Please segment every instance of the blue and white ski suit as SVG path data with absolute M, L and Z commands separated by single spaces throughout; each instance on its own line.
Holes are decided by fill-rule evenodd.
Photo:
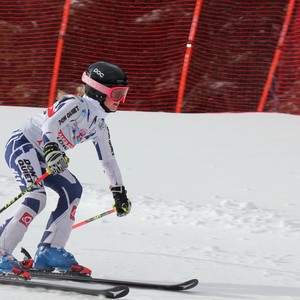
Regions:
M 112 186 L 123 185 L 121 174 L 116 160 L 110 138 L 109 130 L 105 122 L 107 114 L 97 101 L 85 95 L 81 97 L 67 95 L 53 105 L 53 111 L 50 116 L 46 112 L 33 116 L 20 128 L 14 131 L 6 145 L 5 158 L 8 165 L 12 170 L 22 192 L 46 171 L 47 166 L 44 159 L 43 146 L 49 141 L 58 143 L 61 151 L 65 152 L 80 143 L 91 140 L 96 148 L 100 162 Z M 38 246 L 64 247 L 69 237 L 75 218 L 75 213 L 82 194 L 82 186 L 74 175 L 67 168 L 64 172 L 46 177 L 43 182 L 26 194 L 26 198 L 11 218 L 7 219 L 0 228 L 0 249 L 12 253 L 16 246 L 21 241 L 31 222 L 44 208 L 46 204 L 46 197 L 45 186 L 54 190 L 59 196 L 57 207 L 51 214 L 44 233 Z

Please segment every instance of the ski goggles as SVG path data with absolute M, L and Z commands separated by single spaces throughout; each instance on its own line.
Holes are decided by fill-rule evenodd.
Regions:
M 98 82 L 86 75 L 85 71 L 82 75 L 82 81 L 91 87 L 104 94 L 108 96 L 111 101 L 119 103 L 120 102 L 124 103 L 127 94 L 130 87 L 120 86 L 110 88 Z

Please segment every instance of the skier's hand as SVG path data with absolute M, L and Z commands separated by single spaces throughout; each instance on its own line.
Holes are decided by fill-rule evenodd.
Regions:
M 111 187 L 111 191 L 112 191 L 115 202 L 115 204 L 113 207 L 116 211 L 118 216 L 120 217 L 125 216 L 130 212 L 131 208 L 131 203 L 126 194 L 127 192 L 124 186 L 113 186 L 115 187 Z
M 45 144 L 44 149 L 44 154 L 45 160 L 51 173 L 51 174 L 55 175 L 64 171 L 68 166 L 69 159 L 68 158 L 65 154 L 64 152 L 60 151 L 60 150 L 57 143 L 53 142 L 49 142 Z

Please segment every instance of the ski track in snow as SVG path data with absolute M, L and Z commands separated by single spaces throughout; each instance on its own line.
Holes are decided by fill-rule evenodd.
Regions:
M 129 130 L 131 144 L 124 139 L 124 132 L 111 128 L 121 167 L 124 171 L 130 197 L 133 202 L 132 212 L 125 218 L 118 218 L 114 215 L 110 215 L 74 230 L 68 243 L 66 249 L 73 253 L 80 263 L 92 268 L 94 277 L 152 280 L 174 282 L 195 278 L 199 279 L 199 286 L 189 291 L 179 293 L 151 290 L 133 289 L 124 299 L 133 300 L 300 300 L 300 283 L 299 232 L 300 226 L 298 196 L 300 146 L 299 142 L 300 122 L 297 117 L 277 114 L 225 114 L 185 115 L 121 112 L 119 121 Z M 76 223 L 112 208 L 112 198 L 107 186 L 99 178 L 100 184 L 88 183 L 83 176 L 84 193 L 76 215 Z M 43 232 L 49 214 L 55 207 L 57 200 L 55 193 L 47 189 L 48 199 L 47 206 L 31 225 L 30 230 L 14 254 L 21 259 L 20 247 L 24 247 L 33 254 Z M 61 299 L 65 300 L 94 299 L 96 297 L 60 292 L 45 292 L 5 286 L 1 286 L 0 300 L 16 300 L 27 296 L 33 299 Z M 5 169 L 0 175 L 0 203 L 2 207 L 20 192 L 10 172 Z M 191 140 L 190 157 L 186 157 L 183 164 L 176 152 L 182 153 L 177 137 L 186 141 Z M 190 170 L 184 170 L 179 182 L 185 187 L 176 186 L 178 176 L 174 171 L 197 162 Z M 82 158 L 81 153 L 71 157 L 75 174 L 83 175 L 90 170 L 76 171 L 76 161 Z M 18 204 L 14 204 L 1 214 L 1 222 L 10 216 Z M 169 182 L 162 184 L 156 169 L 166 173 Z M 137 165 L 141 158 L 131 157 L 132 153 L 146 157 L 141 171 Z M 118 122 L 111 120 L 112 126 L 120 130 Z M 157 153 L 154 145 L 164 143 Z M 167 133 L 169 138 L 166 144 L 163 138 Z M 3 108 L 5 115 L 12 115 L 6 112 L 10 108 Z M 145 131 L 149 140 L 143 140 Z M 99 175 L 89 174 L 92 179 Z M 140 140 L 135 143 L 136 135 Z M 199 148 L 195 136 L 199 139 Z M 202 186 L 197 186 L 199 180 Z M 144 130 L 141 134 L 139 128 Z
M 151 291 L 151 296 L 144 295 L 144 290 L 133 289 L 127 299 L 154 299 L 157 292 L 162 299 L 219 299 L 219 297 L 226 299 L 268 299 L 268 297 L 278 297 L 278 299 L 292 299 L 300 297 L 300 288 L 285 287 L 280 285 L 300 282 L 300 265 L 299 260 L 294 272 L 285 267 L 296 262 L 293 254 L 278 255 L 274 253 L 270 253 L 272 249 L 256 249 L 251 244 L 247 251 L 232 247 L 222 247 L 217 245 L 207 246 L 207 240 L 218 242 L 230 237 L 235 236 L 237 240 L 235 246 L 253 239 L 257 235 L 262 242 L 265 235 L 279 236 L 283 238 L 292 237 L 297 237 L 300 223 L 297 219 L 274 210 L 264 209 L 258 207 L 252 203 L 214 197 L 216 201 L 212 204 L 190 206 L 187 201 L 173 200 L 172 204 L 138 194 L 134 208 L 137 212 L 133 224 L 129 224 L 130 228 L 138 222 L 144 222 L 148 225 L 128 232 L 117 229 L 119 236 L 126 236 L 135 244 L 134 240 L 146 234 L 156 235 L 151 239 L 157 243 L 144 246 L 139 244 L 119 251 L 114 247 L 106 247 L 97 250 L 98 255 L 111 259 L 115 256 L 122 255 L 128 256 L 128 267 L 125 272 L 135 276 L 128 275 L 129 279 L 135 279 L 141 277 L 150 280 L 157 277 L 157 269 L 151 269 L 159 261 L 164 267 L 164 273 L 171 274 L 174 266 L 178 266 L 178 272 L 172 276 L 162 276 L 162 280 L 169 281 L 185 280 L 194 277 L 196 273 L 200 282 L 199 286 L 190 291 L 182 293 L 176 293 L 164 292 L 163 297 L 159 291 Z M 85 204 L 84 214 L 78 213 L 82 219 L 90 217 L 102 211 L 111 204 L 110 192 L 90 184 L 84 184 L 84 196 L 82 200 L 89 199 Z M 237 279 L 245 273 L 260 273 L 267 281 L 274 282 L 278 285 L 232 284 L 222 284 L 222 276 L 211 276 L 219 273 L 219 269 L 227 269 L 228 275 Z M 13 178 L 0 175 L 0 183 L 7 188 L 2 189 L 0 195 L 2 199 L 11 199 L 18 192 Z M 44 300 L 63 295 L 63 299 L 95 299 L 91 296 L 77 295 L 52 291 L 42 295 Z M 178 243 L 173 241 L 177 231 L 180 234 L 186 234 L 186 238 L 195 235 L 195 243 L 183 243 L 178 248 Z M 106 277 L 116 277 L 115 272 L 122 273 L 115 267 L 100 273 L 93 276 Z M 136 271 L 136 261 L 143 261 L 144 267 L 141 273 Z M 104 218 L 99 223 L 99 229 L 106 224 L 112 226 L 111 220 Z M 33 298 L 40 299 L 39 291 L 30 291 Z M 183 267 L 188 267 L 188 276 L 180 272 Z M 96 249 L 87 247 L 86 252 L 95 253 Z M 22 288 L 16 293 L 20 296 L 27 291 Z M 52 191 L 48 191 L 50 203 L 54 195 Z M 3 291 L 9 291 L 11 287 L 3 287 Z M 209 276 L 204 274 L 209 270 L 213 270 Z M 200 243 L 203 236 L 205 243 Z M 80 255 L 75 251 L 75 256 Z M 50 205 L 49 210 L 54 207 Z M 129 217 L 126 221 L 130 223 Z
M 271 232 L 283 235 L 288 235 L 299 232 L 300 226 L 300 219 L 285 215 L 275 210 L 258 208 L 254 203 L 246 202 L 229 199 L 221 199 L 216 203 L 204 205 L 191 205 L 190 202 L 182 200 L 171 200 L 168 202 L 157 199 L 150 198 L 140 195 L 135 198 L 136 201 L 134 209 L 139 211 L 136 217 L 143 221 L 147 221 L 151 224 L 161 223 L 162 222 L 167 225 L 180 225 L 193 226 L 201 228 L 221 227 L 229 229 L 234 228 L 252 233 L 258 233 Z M 85 198 L 90 200 L 83 204 L 87 208 L 92 207 L 94 208 L 97 203 L 101 203 L 100 209 L 111 205 L 111 197 L 110 193 L 103 189 L 92 185 L 84 184 L 84 190 L 83 203 Z M 7 187 L 0 192 L 1 199 L 7 199 L 7 203 L 20 193 L 13 177 L 0 176 L 0 185 Z M 48 190 L 49 195 L 55 194 Z M 214 198 L 222 198 L 217 196 Z

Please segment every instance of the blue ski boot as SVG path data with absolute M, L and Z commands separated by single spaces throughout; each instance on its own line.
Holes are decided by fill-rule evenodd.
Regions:
M 67 271 L 78 272 L 83 274 L 90 275 L 92 271 L 85 267 L 80 266 L 72 254 L 68 252 L 63 248 L 55 248 L 42 246 L 38 248 L 38 249 L 35 255 L 33 267 L 39 269 L 48 270 L 52 270 L 56 269 L 60 271 Z
M 6 251 L 0 251 L 0 272 L 4 273 L 8 273 L 12 274 L 17 275 L 24 278 L 25 279 L 31 279 L 31 274 L 28 272 L 23 270 L 17 259 Z

